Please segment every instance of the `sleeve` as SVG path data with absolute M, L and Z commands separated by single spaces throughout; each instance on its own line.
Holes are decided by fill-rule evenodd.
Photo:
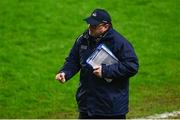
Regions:
M 65 62 L 63 66 L 59 71 L 59 73 L 62 72 L 66 73 L 65 74 L 65 79 L 68 80 L 74 76 L 80 69 L 79 54 L 79 46 L 78 44 L 79 38 L 78 38 L 71 49 L 69 54 L 67 58 L 66 57 Z
M 139 66 L 137 57 L 134 50 L 132 46 L 129 42 L 125 42 L 122 46 L 120 50 L 119 49 L 117 56 L 118 54 L 118 58 L 121 58 L 119 62 L 120 63 L 109 65 L 102 65 L 102 76 L 103 78 L 116 79 L 116 78 L 125 79 L 133 76 L 138 72 L 138 68 Z

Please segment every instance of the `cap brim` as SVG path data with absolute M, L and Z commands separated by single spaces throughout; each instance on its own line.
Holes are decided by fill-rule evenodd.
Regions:
M 89 18 L 84 19 L 87 23 L 88 24 L 93 25 L 97 25 L 101 23 L 102 22 L 100 22 L 95 19 L 91 17 L 87 17 Z

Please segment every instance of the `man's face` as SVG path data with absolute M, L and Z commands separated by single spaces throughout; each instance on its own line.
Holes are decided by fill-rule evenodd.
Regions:
M 102 23 L 101 24 L 95 25 L 89 25 L 89 34 L 94 37 L 97 37 L 105 32 L 108 28 L 109 27 L 108 24 Z

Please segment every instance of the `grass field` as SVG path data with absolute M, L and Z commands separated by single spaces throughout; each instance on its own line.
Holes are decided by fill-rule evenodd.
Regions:
M 180 44 L 180 14 L 179 10 L 180 2 L 179 0 L 98 0 L 85 1 L 65 0 L 1 0 L 0 3 L 0 118 L 76 118 L 78 114 L 75 98 L 75 95 L 78 84 L 78 75 L 74 76 L 70 81 L 63 85 L 54 80 L 56 72 L 64 62 L 64 59 L 67 55 L 77 36 L 82 33 L 87 26 L 82 20 L 86 17 L 96 8 L 104 8 L 108 10 L 112 16 L 114 28 L 127 38 L 133 45 L 139 58 L 140 66 L 139 74 L 131 79 L 130 86 L 130 101 L 128 118 L 136 118 L 150 115 L 158 113 L 168 112 L 176 110 L 180 110 Z

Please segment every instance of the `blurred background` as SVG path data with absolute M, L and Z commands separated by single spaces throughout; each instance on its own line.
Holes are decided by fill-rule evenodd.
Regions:
M 102 8 L 107 10 L 111 15 L 114 28 L 132 43 L 139 58 L 140 66 L 139 73 L 130 80 L 130 89 L 129 112 L 126 118 L 137 118 L 155 114 L 180 110 L 180 41 L 180 23 L 179 0 L 159 0 L 157 1 L 151 0 L 79 0 L 81 1 L 74 0 L 1 0 L 0 3 L 0 118 L 77 118 L 78 114 L 75 96 L 79 81 L 79 76 L 78 74 L 69 81 L 63 85 L 55 80 L 55 75 L 64 62 L 76 38 L 87 28 L 87 24 L 83 20 L 96 8 Z

